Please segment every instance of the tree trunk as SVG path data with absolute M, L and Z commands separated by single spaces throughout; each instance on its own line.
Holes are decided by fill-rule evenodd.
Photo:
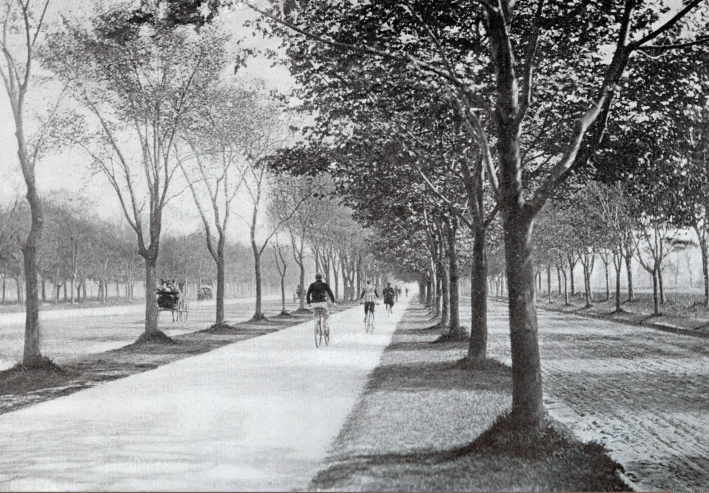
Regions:
M 562 294 L 562 275 L 561 270 L 563 269 L 559 269 L 557 266 L 556 268 L 558 285 L 558 293 L 560 297 Z
M 471 361 L 480 362 L 485 360 L 488 334 L 487 319 L 487 274 L 486 239 L 485 230 L 479 230 L 475 235 L 473 245 L 473 256 L 471 276 L 471 330 L 470 341 L 468 351 L 466 358 Z
M 620 293 L 621 285 L 621 281 L 622 259 L 619 259 L 618 264 L 614 263 L 614 265 L 616 272 L 615 310 L 618 314 L 622 310 L 621 305 L 621 297 Z
M 41 293 L 42 301 L 45 302 L 46 302 L 46 279 L 42 278 L 41 285 Z M 4 288 L 4 277 L 3 279 L 3 290 Z
M 653 316 L 660 316 L 659 305 L 659 290 L 658 273 L 658 269 L 656 268 L 652 271 L 653 285 L 653 293 L 654 311 Z
M 449 272 L 448 281 L 449 305 L 449 333 L 457 337 L 461 337 L 465 335 L 460 326 L 459 295 L 459 269 L 457 252 L 456 247 L 456 241 L 457 225 L 454 220 L 446 224 L 448 255 L 448 259 L 449 263 L 448 268 Z
M 592 306 L 591 303 L 590 279 L 590 275 L 588 267 L 588 263 L 587 261 L 583 263 L 584 292 L 585 300 L 585 308 L 588 308 Z
M 569 257 L 569 268 L 570 276 L 569 274 L 570 290 L 570 295 L 573 296 L 575 295 L 575 288 L 574 273 L 576 262 L 571 259 L 573 258 Z
M 159 315 L 155 291 L 157 284 L 156 268 L 157 260 L 156 256 L 145 256 L 145 263 L 145 334 L 154 334 L 159 332 L 158 325 L 158 319 Z
M 548 303 L 552 303 L 552 295 L 551 290 L 552 292 L 551 285 L 551 265 L 547 263 L 547 291 Z
M 254 252 L 254 262 L 255 284 L 255 311 L 252 320 L 257 321 L 265 319 L 262 309 L 262 280 L 260 260 L 260 255 L 255 245 L 254 246 L 253 250 Z
M 450 298 L 449 285 L 450 275 L 445 260 L 441 258 L 441 287 L 440 285 L 442 302 L 440 326 L 447 327 L 450 322 Z
M 529 218 L 522 208 L 513 203 L 508 203 L 504 216 L 504 234 L 512 364 L 513 395 L 512 412 L 513 420 L 521 424 L 537 427 L 541 424 L 544 414 L 542 395 L 542 380 L 538 339 L 538 329 L 535 302 L 534 269 L 532 241 L 533 218 Z
M 625 256 L 626 269 L 627 275 L 628 295 L 627 302 L 633 302 L 634 300 L 633 280 L 632 271 L 632 255 L 629 250 L 627 250 Z
M 216 261 L 217 273 L 216 298 L 216 324 L 223 324 L 225 320 L 225 269 L 226 265 L 225 252 L 225 239 L 223 234 L 221 234 L 218 240 L 217 249 L 217 257 Z
M 43 217 L 39 198 L 34 187 L 34 182 L 28 185 L 27 199 L 30 205 L 31 221 L 31 228 L 25 243 L 22 248 L 24 264 L 26 312 L 24 349 L 23 354 L 23 365 L 32 366 L 40 364 L 42 360 L 40 345 L 39 302 L 39 287 L 37 271 L 37 255 L 40 244 L 43 226 Z
M 702 261 L 702 266 L 704 282 L 704 306 L 709 308 L 709 253 L 706 242 L 700 238 L 700 245 Z
M 658 264 L 657 271 L 657 275 L 659 288 L 660 304 L 665 304 L 664 287 L 664 285 L 662 275 L 662 269 Z
M 306 296 L 304 284 L 305 284 L 305 276 L 304 261 L 302 251 L 299 256 L 300 260 L 296 262 L 299 267 L 300 272 L 299 273 L 299 284 L 300 290 L 299 309 L 304 311 L 305 307 L 305 302 Z

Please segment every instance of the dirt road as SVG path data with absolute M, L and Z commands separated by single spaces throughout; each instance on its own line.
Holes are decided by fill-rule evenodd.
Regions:
M 539 310 L 540 341 L 546 406 L 551 412 L 584 439 L 594 439 L 605 444 L 616 459 L 626 467 L 628 477 L 636 482 L 641 490 L 686 491 L 706 490 L 709 486 L 709 340 L 667 333 L 649 329 Z M 490 303 L 489 355 L 510 363 L 509 333 L 507 323 L 507 306 L 500 303 Z
M 134 305 L 106 307 L 105 309 L 67 310 L 56 310 L 40 314 L 42 353 L 59 364 L 83 354 L 92 354 L 118 348 L 131 343 L 142 333 L 144 326 L 144 305 Z M 21 359 L 24 334 L 24 314 L 1 314 L 0 319 L 0 371 L 9 368 Z M 173 323 L 170 312 L 160 312 L 160 327 L 169 337 L 205 329 L 213 323 L 215 315 L 215 301 L 191 301 L 188 322 Z M 247 320 L 253 315 L 254 305 L 253 300 L 227 300 L 226 315 L 229 324 Z M 281 308 L 281 301 L 268 300 L 263 303 L 266 316 L 278 314 Z M 287 307 L 290 311 L 296 308 L 295 303 L 289 303 Z

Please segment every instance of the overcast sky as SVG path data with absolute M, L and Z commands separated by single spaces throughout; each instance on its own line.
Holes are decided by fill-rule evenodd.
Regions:
M 121 209 L 114 193 L 103 175 L 95 174 L 88 170 L 86 157 L 78 153 L 68 153 L 62 154 L 50 153 L 38 164 L 36 172 L 38 187 L 42 196 L 66 195 L 86 202 L 89 207 L 101 216 L 123 221 Z M 14 134 L 15 128 L 9 101 L 5 91 L 0 91 L 0 196 L 0 203 L 5 204 L 22 195 L 25 190 L 16 154 L 17 146 Z M 191 195 L 187 191 L 172 202 L 165 214 L 164 232 L 168 234 L 190 231 L 201 227 Z M 126 3 L 118 0 L 51 0 L 47 18 L 49 27 L 63 16 L 75 22 L 88 18 L 103 4 Z M 271 67 L 271 61 L 261 58 L 250 60 L 248 67 L 239 71 L 239 76 L 262 79 L 267 88 L 288 89 L 293 84 L 285 67 Z M 242 8 L 220 14 L 217 20 L 226 30 L 241 38 L 246 31 L 242 25 L 244 21 L 255 16 L 251 10 Z M 31 91 L 27 114 L 35 114 L 38 108 L 45 108 L 55 101 L 58 89 L 44 86 Z M 232 224 L 234 236 L 244 241 L 248 235 L 244 221 L 236 218 Z M 262 46 L 266 43 L 257 37 L 250 36 L 244 47 Z M 236 212 L 244 211 L 251 205 L 243 200 L 235 206 Z M 28 117 L 27 134 L 33 130 L 32 118 Z M 33 0 L 38 4 L 43 0 Z

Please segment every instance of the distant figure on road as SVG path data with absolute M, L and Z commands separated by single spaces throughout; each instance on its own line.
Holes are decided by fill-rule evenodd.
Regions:
M 328 295 L 334 305 L 336 302 L 334 296 L 328 284 L 322 281 L 322 275 L 318 273 L 316 275 L 316 281 L 309 286 L 306 296 L 307 305 L 312 305 L 313 308 L 322 308 L 326 327 L 328 327 L 327 320 L 328 322 L 329 313 L 327 299 Z
M 409 292 L 408 288 L 405 288 L 405 295 L 407 299 L 408 297 L 408 290 Z
M 396 294 L 395 289 L 391 287 L 391 283 L 387 283 L 387 287 L 383 291 L 384 302 L 388 313 L 391 313 L 395 302 L 395 298 Z
M 374 315 L 375 303 L 375 296 L 378 300 L 379 297 L 375 286 L 371 284 L 371 280 L 367 280 L 366 285 L 363 290 L 360 296 L 360 300 L 364 299 L 365 322 L 367 313 L 370 312 Z

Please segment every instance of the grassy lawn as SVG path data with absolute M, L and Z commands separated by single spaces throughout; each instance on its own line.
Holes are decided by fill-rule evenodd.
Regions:
M 470 367 L 460 362 L 467 348 L 465 342 L 434 343 L 441 331 L 432 329 L 425 310 L 411 308 L 404 317 L 361 399 L 335 443 L 326 463 L 313 480 L 309 489 L 343 491 L 623 491 L 628 489 L 615 474 L 622 467 L 610 459 L 601 445 L 594 443 L 582 443 L 560 424 L 549 420 L 544 428 L 531 436 L 516 429 L 507 417 L 511 402 L 511 369 L 494 360 Z

